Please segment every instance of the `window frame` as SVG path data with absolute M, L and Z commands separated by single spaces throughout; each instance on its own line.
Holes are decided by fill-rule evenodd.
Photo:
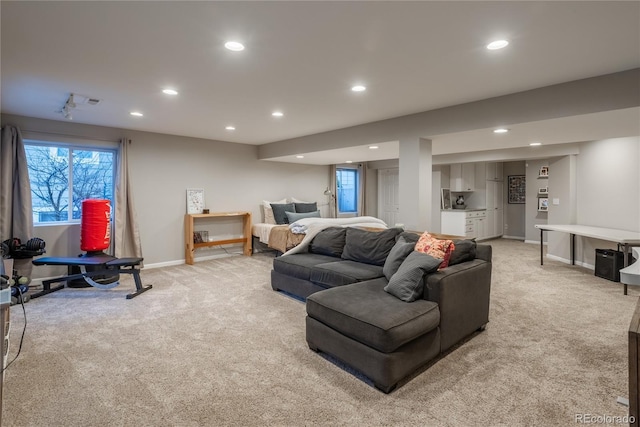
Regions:
M 68 138 L 75 141 L 63 141 L 59 139 L 25 136 L 23 142 L 26 151 L 27 146 L 31 146 L 55 148 L 62 148 L 68 150 L 68 163 L 70 166 L 68 170 L 68 188 L 69 206 L 72 207 L 73 201 L 73 150 L 82 151 L 105 152 L 112 153 L 113 157 L 112 178 L 112 196 L 111 200 L 112 216 L 115 212 L 115 197 L 119 149 L 119 143 L 107 141 L 77 140 L 73 137 Z M 67 220 L 57 221 L 33 221 L 34 227 L 44 227 L 76 225 L 81 223 L 81 218 L 73 219 L 73 209 L 67 209 Z M 33 209 L 33 200 L 34 196 L 32 191 L 32 211 Z
M 360 208 L 361 190 L 362 192 L 361 183 L 361 168 L 356 165 L 341 165 L 336 167 L 336 213 L 337 217 L 348 217 L 361 216 Z M 355 211 L 350 211 L 344 212 L 340 210 L 340 190 L 338 186 L 338 173 L 343 170 L 354 171 L 356 180 L 355 185 L 356 199 L 355 197 Z

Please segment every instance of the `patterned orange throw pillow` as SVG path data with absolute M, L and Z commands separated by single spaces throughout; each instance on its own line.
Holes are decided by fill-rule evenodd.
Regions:
M 424 232 L 419 239 L 415 246 L 415 250 L 429 255 L 435 258 L 443 260 L 438 269 L 442 269 L 447 267 L 452 253 L 455 248 L 455 246 L 452 240 L 440 240 L 433 237 L 428 232 Z

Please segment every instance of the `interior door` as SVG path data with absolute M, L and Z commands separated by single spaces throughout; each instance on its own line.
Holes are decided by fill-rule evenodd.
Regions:
M 398 222 L 399 212 L 399 168 L 394 168 L 392 169 L 380 169 L 378 172 L 378 212 L 379 218 L 383 220 L 388 226 L 393 226 Z

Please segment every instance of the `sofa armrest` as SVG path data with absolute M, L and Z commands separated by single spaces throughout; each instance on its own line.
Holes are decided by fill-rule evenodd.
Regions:
M 483 259 L 476 258 L 475 260 L 466 262 L 452 266 L 427 276 L 425 283 L 424 299 L 438 303 L 440 311 L 441 352 L 445 350 L 488 323 L 492 263 Z
M 492 258 L 492 246 L 485 244 L 477 244 L 476 249 L 476 259 L 480 259 L 489 262 L 491 262 Z

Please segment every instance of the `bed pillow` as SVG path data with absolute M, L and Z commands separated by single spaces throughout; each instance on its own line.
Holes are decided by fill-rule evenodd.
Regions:
M 346 228 L 340 227 L 330 227 L 318 232 L 309 245 L 309 252 L 319 254 L 337 257 L 341 257 L 344 249 L 346 236 Z
M 307 218 L 320 218 L 320 211 L 318 210 L 311 212 L 298 212 L 297 209 L 297 204 L 296 207 L 296 212 L 285 212 L 285 213 L 290 224 L 295 222 L 300 219 Z
M 395 243 L 385 261 L 383 268 L 383 272 L 388 281 L 392 277 L 409 254 L 414 251 L 415 242 L 409 242 L 401 235 Z
M 304 202 L 306 203 L 295 202 L 294 204 L 295 208 L 295 212 L 300 213 L 306 213 L 318 211 L 317 204 L 317 202 Z
M 405 302 L 412 302 L 420 298 L 424 291 L 424 284 L 423 275 L 435 272 L 438 268 L 442 261 L 427 254 L 413 250 L 406 258 L 384 288 L 385 291 Z
M 286 212 L 295 212 L 295 207 L 293 203 L 277 204 L 272 203 L 271 205 L 273 213 L 275 219 L 275 223 L 280 225 L 289 223 L 287 217 Z
M 388 255 L 396 242 L 396 237 L 402 230 L 398 228 L 385 229 L 381 231 L 371 231 L 348 227 L 346 233 L 345 246 L 341 257 L 345 259 L 374 265 L 383 266 Z
M 419 252 L 425 253 L 434 257 L 442 260 L 441 264 L 439 268 L 443 269 L 448 266 L 452 251 L 456 248 L 452 240 L 443 240 L 437 239 L 429 234 L 428 232 L 424 232 L 420 237 L 414 249 Z
M 271 205 L 271 203 L 278 204 L 283 204 L 287 203 L 286 198 L 278 201 L 271 201 L 263 200 L 262 204 L 264 213 L 264 222 L 267 224 L 276 224 Z

